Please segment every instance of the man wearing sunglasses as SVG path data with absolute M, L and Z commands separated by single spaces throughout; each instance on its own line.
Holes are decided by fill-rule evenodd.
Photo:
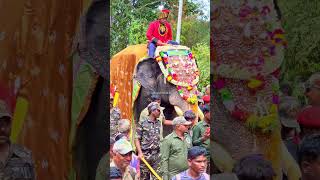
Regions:
M 125 139 L 121 139 L 117 141 L 116 141 L 114 145 L 113 146 L 113 158 L 110 164 L 110 167 L 115 167 L 119 169 L 121 171 L 123 179 L 128 180 L 133 180 L 137 179 L 136 172 L 136 170 L 132 167 L 128 165 L 130 164 L 132 157 L 133 149 L 130 143 L 130 142 Z
M 309 79 L 306 84 L 305 93 L 306 97 L 308 98 L 309 106 L 308 106 L 301 111 L 298 116 L 298 121 L 301 127 L 301 135 L 303 136 L 310 135 L 316 133 L 320 133 L 320 73 L 314 73 Z

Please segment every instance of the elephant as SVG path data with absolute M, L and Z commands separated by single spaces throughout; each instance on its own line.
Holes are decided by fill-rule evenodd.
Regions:
M 160 94 L 161 99 L 161 106 L 165 107 L 164 114 L 166 118 L 171 120 L 175 117 L 180 113 L 191 109 L 189 103 L 180 96 L 175 85 L 171 83 L 167 82 L 167 81 L 164 77 L 158 64 L 153 58 L 147 58 L 142 60 L 137 64 L 136 69 L 136 73 L 134 79 L 138 81 L 142 85 L 138 96 L 134 103 L 134 116 L 137 121 L 140 116 L 141 111 L 147 106 L 149 102 L 148 100 L 152 93 Z M 172 132 L 172 128 L 164 126 L 163 134 L 164 136 Z
M 213 131 L 214 135 L 211 143 L 213 150 L 212 157 L 216 168 L 220 171 L 227 172 L 231 172 L 235 162 L 245 156 L 251 154 L 262 154 L 266 159 L 270 161 L 277 175 L 274 179 L 281 180 L 283 171 L 290 180 L 298 180 L 301 176 L 299 168 L 297 164 L 287 150 L 282 141 L 280 133 L 281 127 L 277 112 L 279 77 L 279 70 L 284 56 L 283 54 L 286 43 L 284 38 L 277 39 L 277 42 L 273 41 L 274 35 L 284 34 L 279 19 L 281 16 L 280 10 L 275 1 L 271 0 L 259 1 L 229 0 L 222 2 L 215 1 L 212 16 L 214 23 L 212 27 L 213 32 L 212 39 L 214 55 L 213 65 L 215 70 L 214 79 L 214 92 L 215 100 L 212 105 L 213 107 Z M 262 51 L 271 47 L 277 51 Z M 265 36 L 267 32 L 272 32 L 273 36 Z
M 80 19 L 79 28 L 73 43 L 73 50 L 75 55 L 74 61 L 78 60 L 73 66 L 79 68 L 77 73 L 77 68 L 74 68 L 74 86 L 73 93 L 78 95 L 76 99 L 82 99 L 78 102 L 72 102 L 77 105 L 71 105 L 77 107 L 79 102 L 82 105 L 80 109 L 72 108 L 72 115 L 77 113 L 77 117 L 73 118 L 72 126 L 75 132 L 71 136 L 73 168 L 76 173 L 77 179 L 84 180 L 95 180 L 96 169 L 100 159 L 104 154 L 108 152 L 108 142 L 109 136 L 107 132 L 108 128 L 107 119 L 108 121 L 107 100 L 108 94 L 106 90 L 108 89 L 108 69 L 107 62 L 109 58 L 109 50 L 108 46 L 109 36 L 106 32 L 106 24 L 109 24 L 108 12 L 106 10 L 108 7 L 108 2 L 101 0 L 91 0 L 88 8 Z M 87 81 L 83 81 L 82 77 L 89 76 Z
M 107 64 L 109 57 L 110 49 L 108 46 L 108 42 L 111 40 L 107 32 L 106 34 L 106 25 L 108 25 L 110 20 L 108 13 L 106 10 L 108 7 L 108 2 L 101 0 L 91 0 L 90 6 L 84 16 L 80 18 L 79 30 L 76 36 L 75 40 L 73 44 L 73 49 L 78 53 L 80 57 L 92 66 L 99 75 L 106 79 L 108 79 L 109 70 L 108 63 Z

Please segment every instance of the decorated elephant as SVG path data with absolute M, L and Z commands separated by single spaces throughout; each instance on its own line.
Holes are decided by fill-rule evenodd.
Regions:
M 271 0 L 254 1 L 254 0 L 227 0 L 223 1 L 215 1 L 212 10 L 212 35 L 214 78 L 213 87 L 215 96 L 215 100 L 213 104 L 213 129 L 214 135 L 212 144 L 213 152 L 212 156 L 216 167 L 221 171 L 228 172 L 232 170 L 234 162 L 249 154 L 257 153 L 263 154 L 266 159 L 270 161 L 277 175 L 274 179 L 281 180 L 283 174 L 286 174 L 290 180 L 298 180 L 301 176 L 299 168 L 297 164 L 288 152 L 281 139 L 280 129 L 281 127 L 278 117 L 279 89 L 279 71 L 284 55 L 284 49 L 287 44 L 284 38 L 284 32 L 279 21 L 280 13 L 275 3 Z
M 182 115 L 186 110 L 193 110 L 198 115 L 203 116 L 198 106 L 197 98 L 198 94 L 197 85 L 199 78 L 199 73 L 195 59 L 189 49 L 184 46 L 163 46 L 156 49 L 156 59 L 149 58 L 143 59 L 137 64 L 135 71 L 133 80 L 134 82 L 134 89 L 138 89 L 136 93 L 133 96 L 134 119 L 138 121 L 141 111 L 148 105 L 151 94 L 158 94 L 161 98 L 161 106 L 165 107 L 164 112 L 166 119 L 172 119 L 178 115 Z M 166 135 L 172 131 L 172 128 L 164 127 L 164 135 Z

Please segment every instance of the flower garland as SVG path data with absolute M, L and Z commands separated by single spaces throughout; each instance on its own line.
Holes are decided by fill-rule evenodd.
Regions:
M 253 130 L 256 129 L 261 129 L 265 133 L 273 131 L 274 129 L 278 127 L 278 122 L 277 120 L 278 116 L 277 112 L 278 112 L 279 97 L 278 95 L 279 91 L 279 87 L 278 83 L 272 83 L 272 103 L 268 111 L 269 111 L 267 115 L 262 116 L 258 116 L 255 114 L 247 112 L 242 110 L 235 104 L 233 96 L 230 90 L 225 87 L 225 78 L 218 78 L 214 83 L 214 87 L 219 93 L 223 103 L 227 109 L 231 112 L 231 116 L 236 119 L 245 122 L 248 127 Z M 255 93 L 259 90 L 265 86 L 265 80 L 260 76 L 258 76 L 249 80 L 245 81 L 247 88 L 252 92 L 250 93 Z
M 259 73 L 263 75 L 267 75 L 275 71 L 281 64 L 284 57 L 284 53 L 283 49 L 287 47 L 287 42 L 284 36 L 284 30 L 280 26 L 279 20 L 278 22 L 275 12 L 271 9 L 271 4 L 267 4 L 263 5 L 258 3 L 248 2 L 243 3 L 240 7 L 234 14 L 238 14 L 238 17 L 234 16 L 233 20 L 228 24 L 233 24 L 234 23 L 243 29 L 243 37 L 247 37 L 244 41 L 244 45 L 247 41 L 251 41 L 248 37 L 252 37 L 252 33 L 250 29 L 252 23 L 257 22 L 262 23 L 260 27 L 265 27 L 265 31 L 260 34 L 254 34 L 260 40 L 264 40 L 269 41 L 268 45 L 263 46 L 262 48 L 257 50 L 261 52 L 260 56 L 256 58 L 255 62 L 251 65 L 243 66 L 241 67 L 222 62 L 216 62 L 217 67 L 216 70 L 218 75 L 228 78 L 236 78 L 244 80 L 248 80 L 253 76 L 257 76 Z M 218 16 L 219 17 L 223 8 L 216 12 L 220 12 L 216 18 L 217 22 L 214 26 L 215 30 L 213 31 L 221 31 L 221 26 L 225 27 L 223 23 L 218 20 Z M 224 38 L 230 38 L 227 34 Z M 222 43 L 219 41 L 220 45 Z M 238 21 L 235 19 L 239 19 Z
M 239 1 L 236 8 L 229 8 L 225 5 L 215 9 L 215 13 L 214 19 L 216 23 L 213 27 L 215 33 L 222 33 L 226 36 L 218 36 L 214 42 L 216 59 L 214 64 L 216 75 L 220 78 L 216 78 L 214 82 L 214 88 L 219 94 L 224 105 L 235 119 L 242 121 L 252 130 L 260 130 L 266 133 L 270 132 L 279 126 L 278 116 L 279 92 L 279 85 L 277 81 L 279 73 L 279 69 L 283 59 L 284 53 L 283 49 L 287 47 L 287 42 L 284 37 L 284 32 L 278 20 L 272 3 L 259 2 L 253 1 Z M 220 45 L 227 43 L 235 32 L 237 38 L 243 45 L 232 44 L 224 46 Z M 273 93 L 268 95 L 269 103 L 260 95 L 269 89 Z M 244 93 L 250 93 L 246 95 L 253 98 L 248 101 L 241 101 L 246 97 L 241 97 Z M 272 77 L 271 86 L 267 86 L 267 77 Z M 247 53 L 240 52 L 241 48 L 253 50 Z M 227 80 L 235 80 L 234 84 L 226 85 Z M 241 28 L 241 30 L 229 31 L 235 26 Z M 248 103 L 253 104 L 253 107 L 239 107 L 244 106 Z M 233 89 L 237 83 L 241 84 L 239 89 Z M 224 20 L 228 17 L 228 21 Z M 223 15 L 225 17 L 219 18 Z M 256 49 L 249 49 L 252 47 Z
M 159 66 L 165 77 L 167 81 L 175 85 L 176 85 L 179 95 L 190 104 L 196 104 L 197 102 L 197 96 L 198 92 L 197 90 L 197 86 L 196 86 L 199 80 L 199 74 L 200 74 L 198 69 L 192 72 L 193 79 L 192 82 L 186 83 L 188 82 L 183 82 L 179 81 L 179 79 L 178 74 L 174 72 L 173 67 L 177 67 L 177 65 L 175 64 L 170 64 L 168 59 L 169 57 L 168 52 L 163 51 L 162 50 L 156 58 L 157 63 L 158 62 Z M 190 62 L 195 61 L 195 59 L 194 55 L 190 52 L 188 52 L 188 58 Z

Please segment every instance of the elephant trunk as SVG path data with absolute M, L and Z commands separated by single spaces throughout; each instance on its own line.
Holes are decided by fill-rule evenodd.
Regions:
M 182 116 L 184 112 L 188 110 L 192 110 L 196 115 L 198 117 L 200 117 L 200 119 L 203 119 L 203 115 L 197 103 L 193 104 L 188 103 L 188 102 L 181 97 L 176 91 L 175 91 L 170 94 L 169 99 L 170 104 L 174 106 L 175 111 L 178 116 Z M 196 120 L 195 124 L 197 122 Z
M 170 92 L 169 99 L 169 103 L 174 106 L 176 112 L 179 116 L 183 114 L 186 111 L 191 109 L 189 103 L 180 96 L 176 90 L 174 90 Z

